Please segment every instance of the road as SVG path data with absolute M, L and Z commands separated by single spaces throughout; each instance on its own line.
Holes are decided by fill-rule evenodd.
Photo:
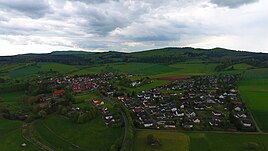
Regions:
M 122 142 L 121 146 L 124 146 L 126 141 L 127 136 L 129 127 L 128 122 L 127 116 L 126 115 L 122 109 L 120 109 L 120 113 L 123 118 L 125 127 L 124 137 Z M 114 100 L 113 100 L 110 98 L 102 95 L 101 97 L 103 97 L 101 98 L 111 103 L 112 104 L 114 104 Z

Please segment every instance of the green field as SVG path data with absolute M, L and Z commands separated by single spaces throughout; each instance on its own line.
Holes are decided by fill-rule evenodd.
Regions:
M 77 145 L 79 146 L 78 150 L 89 150 L 100 151 L 109 150 L 111 145 L 118 139 L 119 139 L 123 133 L 123 128 L 112 128 L 106 127 L 102 119 L 99 117 L 87 123 L 83 124 L 77 124 L 68 119 L 61 116 L 51 116 L 46 119 L 42 121 L 36 122 L 33 127 L 36 129 L 40 136 L 45 142 L 58 149 L 69 150 L 73 150 L 73 144 Z
M 38 149 L 33 145 L 29 142 L 25 140 L 22 136 L 21 131 L 22 122 L 18 121 L 13 121 L 2 119 L 0 117 L 0 150 L 5 151 L 25 151 L 23 150 L 37 151 Z M 20 146 L 22 143 L 26 143 L 27 145 L 25 148 Z
M 0 94 L 0 107 L 4 107 L 11 110 L 12 111 L 20 111 L 26 109 L 27 107 L 25 103 L 23 103 L 23 99 L 27 97 L 24 92 L 20 91 L 18 92 L 12 92 L 8 93 Z
M 164 80 L 154 80 L 152 83 L 146 84 L 139 87 L 131 88 L 125 87 L 123 88 L 127 90 L 126 91 L 130 93 L 134 91 L 134 92 L 138 93 L 145 90 L 149 90 L 156 87 L 161 86 L 164 84 L 168 83 L 170 81 Z
M 179 64 L 173 64 L 168 66 L 171 67 L 176 68 L 178 69 L 172 72 L 166 73 L 164 73 L 160 74 L 152 76 L 152 77 L 156 78 L 163 77 L 182 76 L 190 76 L 201 75 L 214 74 L 215 72 L 215 67 L 219 64 L 214 64 L 196 63 L 177 63 Z
M 264 69 L 257 69 L 249 70 L 244 73 L 241 81 L 239 85 L 239 87 L 242 98 L 250 109 L 258 125 L 263 131 L 268 132 L 268 124 L 267 120 L 268 114 L 268 99 L 267 101 L 268 95 L 268 69 L 262 68 Z
M 264 134 L 263 135 L 253 134 L 238 134 L 222 133 L 204 132 L 206 133 L 200 132 L 187 132 L 183 133 L 178 131 L 158 130 L 140 130 L 142 131 L 137 131 L 135 139 L 134 147 L 134 151 L 138 151 L 142 150 L 147 151 L 153 150 L 160 151 L 266 151 L 268 148 L 268 135 Z M 157 148 L 152 147 L 146 144 L 146 138 L 149 134 L 153 134 L 157 138 L 160 140 L 161 146 Z M 249 143 L 257 145 L 255 149 L 249 149 L 248 145 Z
M 244 134 L 235 134 L 205 133 L 187 133 L 187 134 L 190 138 L 190 151 L 246 151 L 250 150 L 261 151 L 266 151 L 268 148 L 268 135 L 264 135 Z M 257 149 L 249 149 L 247 145 L 248 143 L 252 143 L 257 144 Z
M 134 145 L 134 151 L 187 151 L 188 149 L 189 137 L 186 135 L 182 133 L 172 132 L 159 131 L 153 130 L 146 130 L 142 131 L 137 131 Z M 147 144 L 146 143 L 146 139 L 149 134 L 153 134 L 154 136 L 155 137 L 159 139 L 161 146 L 158 148 L 152 147 Z
M 148 63 L 113 63 L 113 64 L 97 66 L 95 67 L 91 67 L 72 73 L 73 75 L 78 74 L 76 75 L 91 74 L 106 72 L 129 73 L 145 75 L 154 75 L 164 73 L 172 72 L 177 70 L 177 68 L 170 67 L 165 65 L 154 64 Z
M 43 72 L 55 71 L 63 74 L 68 73 L 75 70 L 78 70 L 78 68 L 74 66 L 70 65 L 63 64 L 57 63 L 43 62 L 45 63 L 41 63 L 22 65 L 13 67 L 14 65 L 8 68 L 9 67 L 0 68 L 1 69 L 8 73 L 5 75 L 7 75 L 13 78 L 21 78 L 31 76 L 38 73 Z

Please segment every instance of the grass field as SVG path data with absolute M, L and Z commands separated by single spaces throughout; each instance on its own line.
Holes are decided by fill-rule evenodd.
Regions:
M 268 135 L 264 135 L 244 134 L 227 134 L 207 133 L 187 133 L 187 134 L 190 138 L 190 151 L 241 151 L 246 151 L 250 150 L 261 151 L 266 151 L 268 148 Z M 247 146 L 248 143 L 254 143 L 258 145 L 257 149 L 249 149 Z
M 268 132 L 268 120 L 267 122 L 268 116 L 268 78 L 266 79 L 258 79 L 246 80 L 242 80 L 239 87 L 241 95 L 243 99 L 246 103 L 253 115 L 258 125 L 263 131 Z
M 204 75 L 211 74 L 215 73 L 215 67 L 219 64 L 209 64 L 191 63 L 177 63 L 179 64 L 173 64 L 168 66 L 171 67 L 176 68 L 178 69 L 172 72 L 166 73 L 164 73 L 160 74 L 152 76 L 152 77 L 156 78 L 163 77 L 182 76 L 187 76 Z
M 268 132 L 268 124 L 267 120 L 268 114 L 268 99 L 267 101 L 268 95 L 268 69 L 262 68 L 264 69 L 256 69 L 248 70 L 244 73 L 241 81 L 239 85 L 239 88 L 242 98 L 250 109 L 258 125 L 263 131 Z
M 211 132 L 207 133 L 197 132 L 186 132 L 184 133 L 176 131 L 156 130 L 143 130 L 141 131 L 137 131 L 134 146 L 134 151 L 148 151 L 152 150 L 159 151 L 267 151 L 268 147 L 268 135 L 246 134 L 233 134 L 215 133 Z M 146 138 L 149 134 L 153 134 L 155 137 L 159 139 L 162 145 L 160 148 L 153 148 L 146 144 Z M 254 149 L 249 149 L 248 144 L 253 142 L 257 147 Z
M 112 128 L 106 127 L 101 117 L 99 117 L 87 123 L 83 124 L 77 124 L 68 119 L 61 116 L 51 116 L 46 119 L 42 121 L 38 122 L 34 124 L 34 128 L 38 131 L 41 138 L 52 146 L 56 148 L 60 148 L 64 150 L 73 150 L 71 143 L 78 145 L 80 147 L 79 150 L 85 150 L 104 151 L 109 150 L 111 145 L 119 138 L 120 138 L 123 133 L 123 128 Z
M 235 64 L 235 65 L 227 67 L 226 70 L 228 70 L 232 68 L 233 67 L 234 70 L 247 70 L 253 67 L 254 66 L 249 65 L 245 63 L 240 63 L 242 64 Z
M 16 92 L 12 92 L 8 93 L 0 94 L 0 107 L 4 107 L 11 110 L 12 111 L 19 111 L 23 110 L 28 107 L 22 102 L 24 101 L 22 101 L 24 97 L 27 97 L 24 92 L 20 91 Z
M 34 64 L 20 65 L 21 66 L 7 68 L 8 67 L 3 68 L 7 73 L 7 75 L 13 78 L 21 78 L 31 76 L 38 73 L 43 72 L 47 72 L 51 70 L 54 71 L 58 72 L 63 74 L 68 73 L 75 70 L 78 70 L 78 68 L 74 66 L 63 64 L 57 63 L 53 63 L 48 62 L 44 63 L 38 63 Z M 1 67 L 0 69 L 2 69 Z
M 164 84 L 169 82 L 170 81 L 162 80 L 154 80 L 154 82 L 140 86 L 140 87 L 133 88 L 129 88 L 123 87 L 127 90 L 126 91 L 130 93 L 134 91 L 134 92 L 138 93 L 144 90 L 149 90 L 158 86 L 162 86 Z
M 188 149 L 189 137 L 183 133 L 158 131 L 152 130 L 145 130 L 143 131 L 139 131 L 136 133 L 134 147 L 134 151 L 187 151 Z M 150 146 L 147 144 L 146 143 L 146 139 L 149 134 L 153 134 L 154 136 L 154 137 L 158 138 L 161 144 L 162 145 L 158 148 L 155 148 Z
M 27 151 L 36 151 L 39 149 L 27 141 L 22 137 L 21 130 L 22 122 L 18 121 L 13 121 L 2 119 L 0 117 L 0 150 L 3 151 Z M 22 142 L 23 143 L 26 143 L 27 145 L 25 148 L 21 147 Z
M 177 70 L 177 68 L 170 67 L 165 65 L 154 64 L 146 63 L 115 63 L 113 64 L 105 65 L 93 67 L 91 67 L 72 73 L 73 75 L 78 74 L 76 75 L 88 74 L 92 74 L 106 72 L 129 73 L 146 75 L 154 75 L 163 73 L 172 72 Z

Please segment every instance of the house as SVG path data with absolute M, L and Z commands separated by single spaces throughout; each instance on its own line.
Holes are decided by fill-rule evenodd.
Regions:
M 190 129 L 194 127 L 193 123 L 190 121 L 182 123 L 183 128 L 188 129 Z
M 60 97 L 64 95 L 65 91 L 63 90 L 58 90 L 53 92 L 53 96 L 58 97 Z
M 252 125 L 252 124 L 251 120 L 247 119 L 241 119 L 240 122 L 244 127 L 251 127 Z
M 104 104 L 104 102 L 102 101 L 97 100 L 93 100 L 93 104 L 96 106 L 99 106 Z
M 145 128 L 148 127 L 152 127 L 153 126 L 153 122 L 149 120 L 145 120 L 144 122 L 144 126 Z
M 165 122 L 165 123 L 164 127 L 167 128 L 176 128 L 175 122 L 173 121 L 169 121 Z
M 222 112 L 217 110 L 213 110 L 212 113 L 214 116 L 221 116 L 222 114 Z
M 194 118 L 193 121 L 195 123 L 200 123 L 201 122 L 200 119 L 196 118 Z

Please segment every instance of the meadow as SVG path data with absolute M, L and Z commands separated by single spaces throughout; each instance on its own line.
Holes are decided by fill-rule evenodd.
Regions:
M 109 150 L 111 145 L 113 145 L 117 139 L 120 139 L 123 134 L 123 128 L 112 128 L 106 127 L 100 116 L 87 123 L 83 124 L 77 124 L 68 119 L 61 116 L 54 116 L 50 116 L 43 121 L 39 121 L 34 124 L 34 127 L 44 141 L 58 149 L 69 150 L 73 150 L 74 146 L 80 146 L 76 149 L 81 150 L 89 150 L 100 151 Z
M 182 132 L 174 130 L 139 130 L 136 134 L 134 146 L 134 151 L 146 150 L 147 151 L 153 150 L 158 151 L 217 151 L 250 151 L 248 150 L 257 151 L 266 151 L 268 148 L 268 135 L 264 134 L 263 135 L 255 134 L 238 134 L 224 133 L 202 132 Z M 149 134 L 153 134 L 157 138 L 160 140 L 161 146 L 158 148 L 152 147 L 146 144 L 146 138 Z M 254 144 L 253 147 L 250 145 Z
M 187 151 L 188 149 L 189 141 L 189 137 L 186 135 L 182 133 L 175 132 L 170 132 L 151 130 L 144 130 L 140 131 L 137 131 L 136 133 L 134 145 L 134 151 Z M 159 147 L 153 147 L 147 144 L 147 137 L 150 133 L 151 134 L 158 139 L 159 139 L 161 146 Z
M 252 69 L 254 70 L 249 70 L 245 72 L 241 81 L 239 85 L 239 87 L 242 98 L 250 109 L 258 125 L 263 131 L 268 132 L 268 124 L 267 120 L 268 114 L 268 107 L 267 109 L 268 103 L 268 99 L 267 101 L 268 95 L 268 69 Z
M 12 121 L 0 118 L 0 150 L 7 151 L 38 151 L 38 148 L 23 138 L 22 135 L 21 130 L 22 132 L 22 125 L 23 123 L 19 121 Z M 22 142 L 23 143 L 25 143 L 28 145 L 25 147 L 21 147 Z

